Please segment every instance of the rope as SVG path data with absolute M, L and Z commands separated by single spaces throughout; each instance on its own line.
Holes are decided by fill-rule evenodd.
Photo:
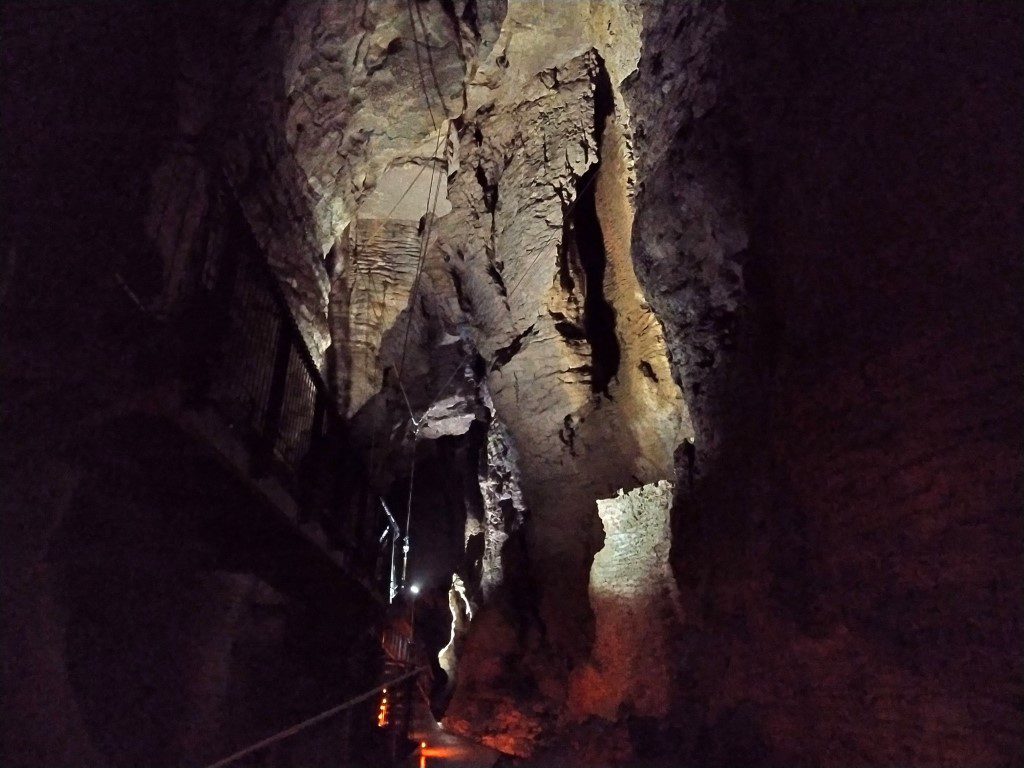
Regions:
M 434 396 L 431 398 L 431 402 L 435 401 L 445 390 L 450 382 L 453 380 L 458 371 L 464 367 L 469 357 L 469 353 L 464 353 L 460 359 L 452 372 L 445 381 L 438 389 Z M 425 416 L 427 411 L 423 411 Z M 423 416 L 421 416 L 422 421 Z
M 409 336 L 412 324 L 414 307 L 426 254 L 429 237 L 429 224 L 436 209 L 437 196 L 440 191 L 440 179 L 435 194 L 434 187 L 434 169 L 432 169 L 430 183 L 428 189 L 427 214 L 431 214 L 425 224 L 418 249 L 417 266 L 409 300 L 409 314 L 406 324 L 399 364 L 395 369 L 398 385 L 411 422 L 414 429 L 418 429 L 419 423 L 415 416 L 402 378 L 406 357 Z M 437 144 L 440 144 L 440 131 Z
M 410 20 L 418 71 L 432 126 L 438 134 L 433 154 L 431 158 L 431 183 L 428 189 L 428 208 L 431 208 L 430 199 L 433 194 L 433 180 L 435 171 L 436 157 L 441 144 L 441 133 L 434 116 L 420 59 L 419 50 L 419 43 L 415 20 L 412 14 L 412 4 L 407 2 L 407 8 Z M 411 190 L 427 167 L 423 164 L 395 203 L 374 230 L 367 236 L 366 240 L 372 240 L 382 229 L 395 211 Z M 439 85 L 433 63 L 429 45 L 425 45 L 433 80 L 437 89 L 445 119 L 449 119 L 448 109 Z M 426 26 L 422 19 L 422 12 L 417 6 L 417 14 L 426 31 Z M 369 274 L 370 281 L 375 289 L 376 284 L 372 274 Z M 436 198 L 431 210 L 436 211 Z M 438 195 L 440 190 L 440 179 L 437 193 Z
M 438 178 L 438 184 L 435 192 L 433 184 L 434 178 L 433 168 L 431 174 L 431 182 L 428 192 L 428 210 L 425 215 L 426 220 L 421 238 L 417 268 L 409 300 L 410 313 L 406 325 L 399 365 L 396 371 L 400 384 L 402 380 L 402 375 L 404 371 L 409 335 L 411 329 L 413 310 L 422 274 L 429 242 L 429 238 L 442 181 L 443 175 Z
M 430 409 L 430 405 L 423 411 L 418 419 L 414 414 L 403 384 L 399 378 L 399 386 L 405 401 L 413 431 L 417 434 Z M 431 404 L 443 393 L 459 371 L 463 368 L 470 357 L 470 353 L 465 353 L 444 382 L 430 399 Z M 373 459 L 373 451 L 376 444 L 377 434 L 380 430 L 378 425 L 374 433 L 371 445 L 371 477 L 375 477 L 383 463 L 384 459 L 383 453 L 379 462 L 375 465 Z
M 407 513 L 403 546 L 403 562 L 401 583 L 404 590 L 408 583 L 408 563 L 411 546 L 410 534 L 413 496 L 416 464 L 416 451 L 418 444 L 418 428 L 416 428 L 414 434 L 411 460 L 410 465 L 410 473 L 407 506 Z
M 418 667 L 398 677 L 384 683 L 339 705 L 283 730 L 271 736 L 238 751 L 216 762 L 210 764 L 205 768 L 222 768 L 235 762 L 244 757 L 277 743 L 314 725 L 324 721 L 372 697 L 383 690 L 404 681 L 425 671 L 427 667 Z
M 394 369 L 400 390 L 415 436 L 426 412 L 417 419 L 404 385 L 403 376 L 416 298 L 418 294 L 436 208 L 444 178 L 443 169 L 439 175 L 436 168 L 436 157 L 441 145 L 442 134 L 434 114 L 419 49 L 420 45 L 416 16 L 418 16 L 426 37 L 427 29 L 419 7 L 414 17 L 412 0 L 407 0 L 407 7 L 417 68 L 422 91 L 432 126 L 437 133 L 427 197 L 424 226 L 418 250 L 417 265 L 409 300 L 409 315 L 406 324 L 398 366 Z M 433 81 L 437 90 L 445 120 L 449 119 L 448 108 L 438 81 L 429 44 L 424 43 Z M 406 546 L 408 546 L 408 531 L 411 517 L 413 482 L 415 470 L 415 439 L 414 442 L 406 525 Z M 427 166 L 423 166 L 413 179 L 382 222 L 371 235 L 375 235 L 409 192 Z M 445 382 L 445 387 L 458 369 Z M 371 457 L 371 473 L 373 462 Z
M 440 130 L 433 113 L 432 105 L 429 96 L 426 81 L 423 73 L 419 50 L 420 44 L 415 20 L 412 11 L 413 5 L 411 0 L 407 0 L 407 9 L 410 20 L 418 73 L 420 78 L 421 86 L 430 116 L 432 126 L 436 132 Z M 431 75 L 441 103 L 444 119 L 450 119 L 448 108 L 439 84 L 429 44 L 425 42 L 423 45 L 426 50 Z M 422 166 L 412 181 L 385 217 L 384 221 L 388 220 L 422 174 L 427 166 Z M 422 16 L 422 11 L 417 5 L 416 13 L 425 32 L 427 28 Z M 440 142 L 440 135 L 435 145 L 434 156 L 435 161 Z M 376 234 L 383 224 L 372 234 Z
M 448 108 L 444 96 L 443 91 L 439 83 L 435 65 L 432 56 L 432 49 L 429 43 L 427 26 L 423 20 L 422 9 L 421 5 L 417 2 L 416 7 L 416 13 L 424 32 L 424 38 L 423 47 L 425 48 L 428 64 L 437 94 L 441 103 L 441 107 L 447 119 L 448 116 Z M 411 0 L 409 2 L 411 6 Z
M 399 387 L 405 403 L 409 416 L 415 429 L 417 425 L 417 421 L 413 413 L 412 407 L 400 375 L 397 375 Z
M 410 312 L 406 325 L 399 363 L 396 372 L 406 403 L 410 418 L 415 422 L 415 418 L 405 391 L 402 379 L 408 346 L 408 341 L 412 323 L 413 310 L 424 266 L 433 220 L 442 183 L 444 179 L 443 174 L 438 175 L 436 191 L 434 185 L 436 169 L 432 168 L 425 217 L 424 229 L 422 233 L 416 272 L 409 300 Z M 435 119 L 419 52 L 419 36 L 413 11 L 412 0 L 407 0 L 407 9 L 411 25 L 417 69 L 421 84 L 421 88 L 434 129 L 439 132 L 434 156 L 440 146 L 441 134 Z M 445 119 L 448 119 L 447 107 L 441 98 Z M 435 85 L 437 85 L 436 73 L 434 75 Z M 424 33 L 427 27 L 424 22 Z M 430 57 L 429 45 L 427 52 Z M 430 61 L 432 67 L 432 57 Z
M 414 425 L 418 425 L 400 374 L 404 366 L 409 333 L 412 321 L 412 314 L 410 309 L 410 315 L 406 327 L 406 331 L 404 336 L 400 367 L 396 369 L 396 376 L 402 396 L 410 418 Z M 422 238 L 420 243 L 416 273 L 410 296 L 410 306 L 417 292 L 422 269 L 425 259 L 427 238 Z M 435 168 L 431 166 L 431 179 L 428 189 L 428 209 L 432 214 L 436 209 L 437 198 L 439 195 L 443 174 L 439 177 L 436 193 L 434 189 Z M 407 195 L 415 182 L 427 167 L 423 166 L 400 198 L 399 202 Z M 382 229 L 390 215 L 398 206 L 397 201 L 386 218 L 371 234 L 371 239 Z M 379 466 L 373 470 L 373 460 L 371 456 L 371 477 L 375 477 L 384 461 L 384 454 L 382 453 Z M 441 133 L 439 130 L 433 154 L 435 158 L 440 147 L 441 141 Z M 377 434 L 381 428 L 379 424 L 374 430 L 373 443 L 376 444 Z M 376 282 L 371 272 L 369 276 L 372 287 L 376 288 Z M 433 205 L 429 205 L 433 196 Z
M 412 0 L 407 0 L 407 9 L 410 21 L 413 38 L 413 45 L 421 87 L 426 103 L 432 126 L 438 133 L 438 138 L 435 145 L 432 161 L 436 161 L 436 156 L 441 142 L 440 129 L 434 116 L 426 82 L 423 72 L 419 49 L 420 45 L 415 18 L 413 16 L 413 5 Z M 430 70 L 441 103 L 441 107 L 445 120 L 450 119 L 449 111 L 439 84 L 429 44 L 424 42 Z M 401 196 L 385 217 L 383 221 L 371 235 L 376 235 L 409 192 L 427 167 L 422 166 Z M 425 33 L 427 28 L 422 16 L 422 11 L 417 5 L 416 12 Z M 428 206 L 431 194 L 428 190 Z M 434 169 L 432 166 L 431 172 L 433 180 Z M 433 190 L 433 183 L 429 188 Z
M 407 515 L 405 531 L 406 540 L 408 541 L 410 529 L 412 508 L 413 490 L 415 476 L 416 458 L 416 449 L 418 445 L 418 439 L 414 439 L 411 460 L 409 488 L 407 506 Z
M 415 424 L 416 420 L 402 378 L 406 356 L 409 334 L 412 323 L 412 311 L 420 282 L 429 240 L 429 232 L 443 180 L 443 174 L 437 175 L 432 167 L 425 215 L 429 214 L 418 248 L 417 267 L 409 299 L 410 310 L 405 330 L 399 365 L 395 370 L 400 390 L 410 418 Z M 438 137 L 435 143 L 434 157 L 440 148 L 441 134 L 438 130 Z M 371 272 L 369 274 L 370 282 L 376 289 L 376 283 Z M 371 235 L 375 235 L 384 225 L 383 221 Z M 425 168 L 424 165 L 413 181 L 417 180 Z M 438 182 L 435 190 L 434 183 L 435 175 Z M 402 197 L 412 188 L 411 183 Z M 396 203 L 391 212 L 398 208 Z
M 427 91 L 427 87 L 420 58 L 418 33 L 415 19 L 413 15 L 413 9 L 412 0 L 407 0 L 406 4 L 411 26 L 417 68 L 421 83 L 421 88 L 425 98 L 432 125 L 437 131 L 437 124 L 435 120 L 431 103 Z

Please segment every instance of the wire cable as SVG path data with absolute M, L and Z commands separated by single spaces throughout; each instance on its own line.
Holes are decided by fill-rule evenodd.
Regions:
M 418 72 L 420 79 L 422 92 L 426 101 L 428 112 L 430 116 L 431 122 L 436 131 L 438 127 L 434 115 L 427 88 L 420 57 L 418 33 L 416 26 L 416 22 L 413 13 L 413 0 L 407 0 L 406 4 L 413 37 L 413 45 Z
M 425 49 L 428 62 L 428 66 L 439 99 L 446 118 L 449 116 L 448 109 L 438 78 L 432 55 L 432 49 L 429 43 L 429 38 L 428 30 L 423 18 L 421 4 L 416 4 L 416 13 L 423 28 L 424 38 L 423 46 Z
M 414 421 L 414 415 L 404 388 L 403 376 L 413 316 L 413 312 L 427 252 L 429 247 L 429 240 L 438 199 L 444 179 L 443 172 L 437 177 L 437 189 L 434 188 L 434 169 L 432 169 L 423 231 L 421 235 L 421 242 L 416 272 L 409 300 L 409 316 L 407 320 L 399 363 L 396 373 L 405 398 L 410 417 Z M 435 120 L 419 53 L 419 38 L 411 0 L 407 0 L 407 8 L 413 36 L 417 67 L 423 94 L 433 126 L 438 132 L 438 148 L 440 143 L 441 133 Z M 424 36 L 428 32 L 424 23 Z M 445 118 L 449 117 L 445 106 Z M 436 84 L 436 72 L 434 76 Z

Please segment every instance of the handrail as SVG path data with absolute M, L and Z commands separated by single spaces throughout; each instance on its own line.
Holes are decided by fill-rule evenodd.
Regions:
M 340 415 L 331 396 L 330 388 L 315 362 L 279 280 L 264 256 L 256 259 L 257 265 L 290 332 L 301 360 L 312 380 L 313 386 L 330 404 L 328 410 L 341 421 Z M 222 186 L 237 223 L 244 231 L 244 235 L 250 246 L 255 252 L 263 252 L 258 238 L 249 219 L 242 208 L 240 197 L 228 173 L 220 166 Z
M 221 366 L 228 379 L 221 382 L 244 397 L 252 397 L 255 410 L 247 417 L 241 417 L 245 428 L 252 431 L 261 441 L 262 461 L 258 463 L 261 472 L 267 469 L 277 448 L 288 472 L 295 473 L 303 455 L 324 432 L 325 418 L 336 431 L 342 426 L 328 387 L 315 363 L 278 280 L 264 258 L 255 235 L 238 201 L 227 189 L 224 201 L 228 235 L 217 261 L 216 284 L 210 287 L 210 297 L 221 317 L 219 359 L 223 360 L 223 345 L 247 348 L 249 355 L 228 372 Z M 260 309 L 270 309 L 268 316 Z
M 204 767 L 207 768 L 222 768 L 233 763 L 242 758 L 268 747 L 302 731 L 362 702 L 383 691 L 387 688 L 398 684 L 425 671 L 428 667 L 420 666 L 380 685 L 343 703 L 290 727 Z
M 279 276 L 271 266 L 230 180 L 225 176 L 212 193 L 218 235 L 204 238 L 201 268 L 189 298 L 170 319 L 177 323 L 173 356 L 180 362 L 179 378 L 182 406 L 216 422 L 216 436 L 230 442 L 233 467 L 250 478 L 274 484 L 290 497 L 289 516 L 299 525 L 318 526 L 325 545 L 338 554 L 335 563 L 357 579 L 376 601 L 383 604 L 388 575 L 379 570 L 385 560 L 376 541 L 384 521 L 364 460 L 332 393 L 328 367 L 321 373 Z

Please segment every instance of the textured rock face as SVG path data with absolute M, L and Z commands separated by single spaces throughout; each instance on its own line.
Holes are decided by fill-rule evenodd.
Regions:
M 114 271 L 158 317 L 185 311 L 233 195 L 278 277 L 312 352 L 331 380 L 379 494 L 404 497 L 415 455 L 414 559 L 446 586 L 457 569 L 454 636 L 443 663 L 458 681 L 446 723 L 507 752 L 560 764 L 663 762 L 673 765 L 1014 765 L 1024 760 L 1020 707 L 1022 627 L 1020 329 L 1021 10 L 1013 3 L 917 4 L 639 0 L 238 1 L 96 10 L 8 4 L 2 12 L 19 68 L 3 87 L 13 132 L 17 223 L 0 273 L 5 401 L 19 455 L 3 452 L 4 602 L 31 631 L 14 638 L 11 708 L 24 765 L 109 764 L 91 742 L 104 731 L 105 687 L 68 683 L 54 533 L 71 507 L 81 471 L 63 455 L 67 425 L 136 395 L 124 349 L 157 349 L 158 323 L 123 296 Z M 247 621 L 246 582 L 222 574 L 203 582 L 201 609 L 182 620 L 181 571 L 153 578 L 161 641 L 177 649 L 182 626 L 199 626 L 190 650 L 205 679 L 172 670 L 167 688 L 190 702 L 165 754 L 201 758 L 222 742 L 202 725 L 224 700 L 227 642 Z M 117 646 L 89 642 L 102 623 L 89 616 L 76 640 L 87 670 L 99 647 L 117 669 Z M 74 568 L 111 563 L 73 548 L 63 562 L 74 590 L 90 585 Z M 255 659 L 285 646 L 279 628 L 254 623 Z M 266 720 L 234 733 L 239 745 L 277 725 L 278 701 L 266 696 Z M 102 621 L 118 625 L 146 596 L 102 605 Z M 285 671 L 277 682 L 296 699 L 298 720 L 314 702 Z M 252 615 L 282 607 L 276 590 L 260 588 Z M 134 562 L 122 561 L 112 590 L 138 579 Z M 56 92 L 64 57 L 82 67 Z M 152 536 L 155 563 L 176 531 Z M 141 712 L 117 700 L 117 716 L 136 724 Z M 103 531 L 85 521 L 68 539 Z M 131 641 L 147 650 L 146 626 Z
M 483 549 L 478 580 L 483 601 L 488 600 L 501 585 L 505 576 L 505 558 L 504 549 L 509 537 L 523 526 L 526 507 L 522 492 L 518 458 L 507 430 L 501 422 L 492 415 L 486 438 L 486 448 L 482 455 L 479 482 L 483 500 L 483 520 L 477 523 L 479 534 L 472 531 L 467 518 L 467 551 L 473 548 L 470 540 L 474 534 L 483 536 Z
M 489 423 L 481 482 L 483 505 L 478 529 L 483 540 L 474 595 L 487 600 L 502 582 L 508 537 L 522 524 L 523 578 L 535 586 L 540 606 L 537 629 L 546 638 L 540 675 L 557 679 L 555 701 L 564 696 L 565 656 L 580 664 L 589 658 L 591 611 L 587 595 L 590 561 L 599 544 L 596 499 L 673 476 L 673 451 L 690 432 L 685 408 L 670 371 L 662 332 L 635 278 L 630 252 L 634 176 L 630 121 L 619 89 L 639 57 L 639 8 L 628 3 L 581 1 L 544 6 L 533 3 L 435 3 L 291 4 L 269 22 L 284 75 L 283 95 L 252 79 L 259 106 L 284 132 L 252 143 L 268 146 L 274 166 L 291 170 L 254 185 L 253 197 L 284 195 L 303 215 L 326 265 L 279 264 L 283 278 L 294 285 L 314 348 L 323 352 L 343 410 L 354 418 L 354 436 L 386 466 L 377 484 L 384 490 L 395 465 L 409 466 L 404 416 L 425 420 L 420 439 L 467 433 L 474 419 Z M 467 359 L 480 358 L 479 370 L 461 369 L 453 338 L 468 338 Z
M 1003 41 L 1021 33 L 1020 10 L 1005 3 L 974 7 L 784 4 L 690 3 L 653 6 L 646 22 L 640 74 L 630 91 L 640 161 L 634 255 L 653 307 L 662 321 L 697 429 L 695 462 L 681 466 L 679 520 L 674 552 L 689 623 L 679 650 L 686 662 L 677 710 L 701 726 L 679 736 L 695 764 L 1009 764 L 1020 760 L 1024 741 L 1019 713 L 1021 604 L 1021 481 L 1018 444 L 1022 421 L 1017 367 L 1020 356 L 1019 261 L 1020 213 L 999 190 L 1019 189 L 1020 146 L 1008 127 L 1021 125 L 1020 66 Z
M 620 487 L 671 475 L 671 453 L 685 428 L 682 402 L 670 379 L 659 327 L 641 297 L 628 256 L 629 163 L 623 112 L 614 113 L 613 83 L 592 39 L 582 37 L 576 15 L 538 14 L 535 4 L 513 5 L 494 52 L 508 67 L 504 73 L 488 62 L 482 68 L 470 90 L 470 115 L 460 148 L 460 170 L 449 191 L 455 209 L 441 224 L 440 246 L 457 278 L 458 293 L 489 366 L 488 378 L 496 408 L 519 447 L 525 497 L 532 513 L 528 530 L 532 558 L 544 576 L 542 601 L 552 634 L 569 649 L 584 650 L 586 638 L 575 628 L 586 624 L 586 565 L 594 549 L 594 500 Z M 524 43 L 521 28 L 539 31 Z
M 635 277 L 630 250 L 635 178 L 630 119 L 620 92 L 639 55 L 641 8 L 634 3 L 586 1 L 545 4 L 526 2 L 407 3 L 397 0 L 361 3 L 288 3 L 260 11 L 233 33 L 245 50 L 219 64 L 237 85 L 225 108 L 214 85 L 185 84 L 179 110 L 188 135 L 206 135 L 217 125 L 219 141 L 201 158 L 171 156 L 152 209 L 169 199 L 189 226 L 179 232 L 166 217 L 156 217 L 151 234 L 167 255 L 166 304 L 175 303 L 174 280 L 202 232 L 218 163 L 280 278 L 313 351 L 334 385 L 340 409 L 352 418 L 354 444 L 366 450 L 378 491 L 400 486 L 412 460 L 411 440 L 475 439 L 474 422 L 484 428 L 479 502 L 467 501 L 467 590 L 472 600 L 488 601 L 501 593 L 512 547 L 523 603 L 539 602 L 539 615 L 508 614 L 507 621 L 532 623 L 533 646 L 516 645 L 546 687 L 543 707 L 562 705 L 570 668 L 590 658 L 592 617 L 587 588 L 591 558 L 601 544 L 596 499 L 673 476 L 675 447 L 691 433 L 686 410 L 670 370 L 662 331 Z M 464 665 L 453 711 L 474 705 L 473 669 Z M 206 51 L 186 44 L 182 60 L 201 69 Z
M 416 224 L 405 221 L 371 220 L 361 219 L 339 249 L 337 275 L 332 287 L 331 302 L 337 308 L 332 317 L 331 331 L 339 404 L 347 415 L 353 415 L 382 388 L 385 361 L 398 365 L 402 350 L 390 349 L 388 358 L 383 355 L 385 335 L 405 310 L 417 275 L 421 242 Z
M 579 664 L 589 658 L 591 609 L 587 594 L 589 561 L 599 544 L 595 500 L 628 487 L 672 476 L 672 450 L 689 432 L 683 405 L 669 370 L 660 327 L 643 298 L 630 259 L 632 161 L 626 116 L 617 93 L 626 54 L 577 22 L 584 4 L 563 4 L 542 14 L 535 3 L 512 4 L 491 59 L 482 64 L 468 90 L 468 112 L 459 147 L 459 171 L 448 188 L 454 211 L 439 221 L 438 248 L 456 290 L 450 301 L 465 314 L 487 366 L 487 378 L 495 409 L 515 442 L 528 516 L 525 529 L 529 574 L 535 584 L 546 648 L 518 645 L 518 657 L 497 649 L 488 664 L 517 668 L 521 676 L 543 690 L 536 702 L 518 702 L 508 694 L 510 681 L 472 672 L 484 662 L 463 664 L 451 720 L 521 754 L 532 750 L 538 734 L 549 730 L 566 694 L 565 655 Z M 477 623 L 500 620 L 485 614 Z
M 595 555 L 590 576 L 590 600 L 595 616 L 596 629 L 590 664 L 573 678 L 569 704 L 579 715 L 597 715 L 613 723 L 624 706 L 640 717 L 664 717 L 669 714 L 676 663 L 672 653 L 673 637 L 677 634 L 681 617 L 678 592 L 669 561 L 672 486 L 663 480 L 597 503 L 605 534 L 604 546 Z

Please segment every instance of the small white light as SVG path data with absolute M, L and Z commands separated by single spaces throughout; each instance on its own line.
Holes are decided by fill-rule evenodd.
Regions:
M 412 585 L 410 588 L 411 594 L 415 595 L 419 594 L 421 588 L 417 585 Z

